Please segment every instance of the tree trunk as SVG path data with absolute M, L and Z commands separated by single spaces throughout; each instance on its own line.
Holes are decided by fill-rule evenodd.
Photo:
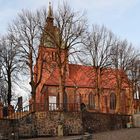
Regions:
M 98 99 L 98 110 L 99 112 L 101 108 L 100 103 L 100 83 L 101 85 L 100 80 L 100 76 L 101 76 L 100 72 L 100 68 L 97 67 L 96 70 L 95 75 L 96 73 L 96 91 Z
M 65 93 L 66 95 L 65 90 L 65 76 L 66 72 L 64 72 L 64 68 L 62 68 L 62 71 L 60 68 L 59 73 L 60 74 L 59 81 L 59 101 L 60 109 L 61 107 L 64 111 L 66 103 L 66 98 L 65 100 L 66 96 Z
M 116 94 L 116 98 L 117 96 L 116 101 L 116 111 L 114 112 L 119 113 L 120 113 L 120 106 L 121 108 L 120 103 L 121 98 L 120 97 L 122 84 L 122 80 L 119 73 L 118 72 L 117 70 L 116 77 L 117 85 Z
M 11 103 L 12 93 L 11 89 L 12 87 L 11 80 L 11 76 L 10 72 L 6 72 L 8 73 L 7 77 L 8 75 L 8 91 L 7 100 L 9 106 Z
M 61 109 L 66 110 L 67 97 L 66 96 L 65 87 L 66 75 L 66 71 L 67 69 L 66 68 L 67 64 L 66 66 L 67 62 L 66 63 L 65 58 L 63 61 L 65 62 L 62 62 L 62 58 L 61 57 L 58 63 L 59 63 L 58 69 L 59 67 L 59 100 L 60 108 L 63 108 Z

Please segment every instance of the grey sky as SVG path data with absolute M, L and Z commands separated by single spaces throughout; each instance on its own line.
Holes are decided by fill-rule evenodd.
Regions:
M 90 25 L 94 24 L 98 24 L 102 25 L 103 24 L 109 29 L 114 32 L 117 36 L 123 39 L 127 39 L 130 43 L 131 41 L 137 49 L 140 50 L 140 27 L 139 29 L 140 21 L 140 0 L 64 0 L 68 2 L 75 11 L 86 11 L 88 20 Z M 0 0 L 0 34 L 5 34 L 7 29 L 7 25 L 14 19 L 15 19 L 18 13 L 23 9 L 29 9 L 33 11 L 37 9 L 39 9 L 44 6 L 48 8 L 49 1 L 51 1 L 54 9 L 58 6 L 57 5 L 63 2 L 63 0 L 4 0 Z M 26 92 L 25 93 L 19 89 L 17 87 L 17 93 L 24 93 L 24 97 L 26 94 L 26 98 L 28 96 Z
M 107 28 L 111 30 L 118 36 L 123 39 L 127 39 L 131 42 L 140 50 L 140 38 L 139 40 L 140 35 L 140 31 L 139 27 L 140 23 L 140 0 L 64 0 L 68 2 L 71 6 L 73 8 L 77 11 L 86 11 L 88 20 L 90 25 L 95 24 L 100 24 L 100 25 L 104 24 Z M 10 23 L 17 15 L 22 9 L 28 9 L 33 10 L 38 9 L 44 6 L 48 7 L 49 0 L 4 0 L 0 0 L 0 34 L 4 34 L 6 32 L 8 23 Z M 58 4 L 63 2 L 63 0 L 50 0 L 52 2 L 54 9 L 56 8 Z

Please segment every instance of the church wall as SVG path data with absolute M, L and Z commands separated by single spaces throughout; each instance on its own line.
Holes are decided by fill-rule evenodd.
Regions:
M 66 87 L 67 100 L 67 104 L 77 104 L 79 107 L 81 103 L 84 103 L 86 106 L 88 110 L 95 112 L 95 111 L 99 111 L 98 104 L 98 97 L 95 93 L 95 89 L 91 88 L 86 88 L 78 87 L 80 88 L 74 87 Z M 100 97 L 100 112 L 107 113 L 116 113 L 115 110 L 111 110 L 110 107 L 110 94 L 112 93 L 116 94 L 116 90 L 114 89 L 104 89 L 101 94 Z M 120 102 L 121 100 L 120 107 L 120 113 L 123 114 L 130 114 L 130 105 L 128 104 L 131 104 L 129 98 L 130 100 L 130 96 L 128 91 L 122 90 L 123 96 L 124 97 L 120 97 Z M 47 87 L 46 91 L 42 94 L 40 95 L 43 97 L 39 97 L 40 99 L 42 98 L 41 103 L 45 102 L 49 102 L 48 100 L 48 96 L 56 96 L 57 100 L 56 103 L 58 103 L 59 93 L 58 86 L 47 86 Z M 94 107 L 92 108 L 89 107 L 90 101 L 88 100 L 92 100 L 90 96 L 90 94 L 92 94 L 94 98 L 93 101 Z

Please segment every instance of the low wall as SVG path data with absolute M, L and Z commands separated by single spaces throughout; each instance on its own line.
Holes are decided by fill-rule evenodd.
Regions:
M 112 130 L 123 128 L 126 128 L 126 124 L 129 122 L 130 118 L 130 116 L 128 115 L 111 114 L 98 113 L 84 112 L 83 112 L 82 114 L 84 131 L 89 131 L 98 132 Z
M 0 140 L 5 140 L 3 139 L 7 140 L 5 139 L 9 140 L 13 140 L 14 137 L 14 140 L 17 140 L 18 138 L 18 129 L 17 120 L 2 119 L 0 119 Z
M 29 137 L 46 136 L 57 136 L 59 135 L 59 131 L 58 130 L 59 126 L 62 126 L 63 131 L 63 135 L 70 135 L 81 134 L 82 132 L 82 124 L 81 113 L 75 112 L 67 113 L 69 112 L 35 112 L 37 113 L 33 113 L 25 117 L 19 121 L 19 133 L 20 137 Z
M 97 132 L 112 130 L 116 129 L 125 128 L 127 123 L 129 122 L 130 115 L 120 115 L 114 114 L 116 115 L 110 114 L 97 113 L 85 112 L 35 112 L 37 113 L 32 113 L 28 114 L 20 119 L 16 120 L 11 120 L 5 119 L 0 120 L 0 135 L 0 139 L 2 139 L 1 137 L 5 138 L 11 138 L 14 132 L 14 136 L 25 137 L 31 137 L 48 136 L 73 135 L 82 134 L 83 132 L 87 132 L 87 131 L 96 133 Z M 13 138 L 16 139 L 16 137 Z
M 134 114 L 133 117 L 133 123 L 134 127 L 139 127 L 140 129 L 140 113 L 138 114 Z

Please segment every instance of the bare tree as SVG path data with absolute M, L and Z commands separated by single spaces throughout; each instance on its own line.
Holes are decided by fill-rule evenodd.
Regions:
M 7 95 L 6 97 L 7 93 L 6 88 L 4 82 L 4 80 L 2 74 L 2 59 L 1 55 L 2 51 L 2 46 L 0 46 L 0 84 L 1 82 L 0 87 L 0 102 L 3 102 L 1 103 L 6 104 L 7 100 L 6 101 L 7 97 Z
M 133 97 L 137 99 L 140 99 L 140 90 L 139 92 L 140 84 L 140 57 L 138 53 L 136 54 L 138 54 L 137 57 L 136 57 L 132 60 L 127 73 L 128 73 L 129 78 L 132 84 L 132 87 Z
M 107 67 L 111 65 L 110 62 L 110 49 L 114 44 L 115 39 L 114 38 L 114 34 L 105 27 L 105 26 L 93 25 L 92 32 L 89 34 L 88 43 L 84 48 L 85 54 L 86 54 L 84 58 L 82 58 L 82 62 L 83 62 L 87 65 L 93 66 L 96 67 Z
M 59 103 L 65 103 L 66 96 L 65 93 L 65 84 L 67 69 L 68 59 L 70 55 L 79 51 L 80 50 L 75 50 L 75 47 L 78 47 L 78 45 L 82 44 L 85 37 L 85 34 L 87 30 L 87 26 L 86 22 L 85 17 L 77 12 L 73 12 L 73 11 L 65 2 L 62 6 L 58 7 L 54 16 L 53 18 L 53 15 L 51 7 L 49 7 L 47 22 L 46 26 L 43 29 L 43 35 L 41 41 L 42 45 L 53 46 L 57 49 L 56 54 L 57 58 L 56 62 L 59 73 L 59 95 L 60 95 L 59 99 Z M 54 29 L 53 30 L 54 24 L 56 28 Z
M 38 79 L 37 77 L 38 81 L 35 82 L 34 80 L 35 78 L 34 70 L 34 66 L 36 62 L 37 57 L 38 47 L 40 41 L 40 37 L 41 31 L 40 24 L 43 24 L 43 18 L 42 16 L 42 20 L 38 12 L 34 13 L 31 12 L 27 10 L 25 11 L 23 10 L 18 16 L 18 17 L 9 27 L 9 31 L 12 35 L 16 43 L 17 43 L 20 50 L 21 56 L 21 61 L 24 62 L 25 65 L 24 66 L 28 72 L 29 73 L 31 90 L 31 94 L 34 101 L 35 101 L 36 97 L 36 89 L 38 86 L 41 80 L 41 75 L 42 77 L 41 73 Z
M 7 102 L 9 106 L 11 104 L 12 94 L 12 84 L 14 81 L 15 75 L 17 75 L 17 72 L 18 74 L 20 68 L 19 63 L 19 59 L 18 54 L 19 52 L 17 46 L 16 46 L 12 36 L 8 35 L 8 36 L 2 38 L 1 41 L 0 45 L 2 49 L 0 55 L 1 59 L 2 59 L 1 63 L 2 69 L 2 73 L 4 81 L 7 83 L 7 89 L 8 91 L 6 92 L 6 88 L 3 84 L 2 89 L 4 93 L 7 93 L 6 95 L 7 97 Z
M 7 105 L 7 86 L 3 78 L 1 78 L 0 81 L 1 85 L 0 86 L 0 101 L 3 105 Z
M 116 79 L 117 97 L 117 99 L 116 112 L 120 112 L 121 105 L 120 102 L 120 98 L 123 86 L 123 84 L 124 82 L 128 84 L 129 86 L 130 84 L 127 77 L 127 71 L 129 70 L 132 60 L 135 59 L 136 55 L 135 50 L 132 46 L 132 44 L 129 44 L 126 40 L 122 41 L 117 40 L 115 44 L 111 49 L 111 59 L 112 67 L 116 69 L 115 77 Z
M 93 25 L 92 31 L 89 35 L 88 44 L 83 48 L 85 52 L 85 56 L 82 58 L 80 58 L 80 61 L 85 64 L 93 67 L 92 71 L 93 71 L 95 75 L 95 79 L 93 81 L 95 84 L 95 89 L 96 93 L 98 96 L 98 109 L 100 109 L 100 103 L 101 85 L 101 77 L 103 73 L 104 68 L 109 67 L 111 65 L 110 60 L 110 50 L 113 45 L 114 45 L 114 40 L 115 42 L 114 36 L 112 32 L 106 29 L 106 27 L 102 26 L 101 27 L 97 25 Z M 91 76 L 90 74 L 89 76 Z

